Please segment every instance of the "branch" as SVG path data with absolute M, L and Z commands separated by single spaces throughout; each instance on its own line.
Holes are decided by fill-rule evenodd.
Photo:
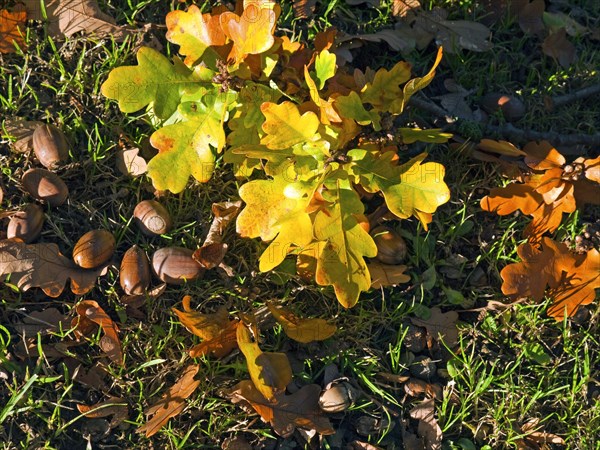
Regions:
M 591 96 L 595 95 L 600 94 L 600 84 L 595 84 L 581 89 L 568 94 L 558 96 L 550 97 L 545 97 L 544 100 L 545 105 L 550 112 L 555 108 L 560 107 L 579 100 L 585 99 Z
M 482 131 L 486 134 L 496 134 L 510 141 L 523 143 L 528 141 L 537 140 L 546 140 L 551 142 L 555 145 L 560 145 L 571 146 L 575 145 L 600 146 L 600 134 L 562 134 L 550 131 L 546 132 L 519 129 L 511 124 L 507 124 L 499 126 L 486 124 L 482 124 Z M 439 106 L 428 100 L 414 96 L 410 99 L 409 103 L 418 108 L 440 118 L 450 118 L 452 115 Z M 460 125 L 463 121 L 460 117 L 443 128 L 448 131 L 457 131 Z

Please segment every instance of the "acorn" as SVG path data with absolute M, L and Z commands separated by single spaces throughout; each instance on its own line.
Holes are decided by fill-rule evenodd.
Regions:
M 26 243 L 30 243 L 39 237 L 45 218 L 43 210 L 38 204 L 28 204 L 22 211 L 18 212 L 11 217 L 7 229 L 7 238 L 18 237 Z
M 378 226 L 371 231 L 371 235 L 373 238 L 378 249 L 376 259 L 385 264 L 396 265 L 401 263 L 405 259 L 407 252 L 407 248 L 406 243 L 402 237 L 395 231 L 385 226 Z
M 53 168 L 68 159 L 69 146 L 64 133 L 58 128 L 51 124 L 44 124 L 37 127 L 33 133 L 32 140 L 34 153 L 42 165 L 49 169 Z
M 166 283 L 173 284 L 181 284 L 198 278 L 203 275 L 204 270 L 192 257 L 193 251 L 189 249 L 180 247 L 166 247 L 158 250 L 153 254 L 152 261 L 152 267 L 154 272 L 160 280 Z
M 150 264 L 147 256 L 144 250 L 136 245 L 134 245 L 126 251 L 122 259 L 120 269 L 120 284 L 127 295 L 142 295 L 150 285 L 151 277 Z
M 324 411 L 330 413 L 335 413 L 342 412 L 348 409 L 354 402 L 358 398 L 359 394 L 351 384 L 342 380 L 347 380 L 347 378 L 344 378 L 330 382 L 321 394 L 318 403 L 320 408 Z
M 45 169 L 33 168 L 25 172 L 22 177 L 22 186 L 32 197 L 45 202 L 54 207 L 62 205 L 66 201 L 69 192 L 67 187 L 59 176 Z
M 490 93 L 483 96 L 480 101 L 481 107 L 487 112 L 492 114 L 499 110 L 502 112 L 506 120 L 511 121 L 517 121 L 525 115 L 526 109 L 524 103 L 519 99 L 512 96 L 499 93 Z
M 79 239 L 74 248 L 73 253 L 73 259 L 77 265 L 83 268 L 89 269 L 98 267 L 107 262 L 112 256 L 116 246 L 116 242 L 114 236 L 109 232 L 105 230 L 93 230 L 86 233 Z
M 154 200 L 144 200 L 137 204 L 133 214 L 136 222 L 144 234 L 149 235 L 160 235 L 168 232 L 172 225 L 171 218 L 166 208 L 158 202 Z

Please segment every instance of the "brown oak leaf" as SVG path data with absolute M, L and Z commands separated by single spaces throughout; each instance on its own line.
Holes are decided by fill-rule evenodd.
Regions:
M 600 253 L 595 248 L 583 254 L 577 254 L 571 253 L 566 245 L 544 237 L 540 249 L 529 243 L 524 243 L 516 249 L 521 262 L 508 265 L 500 273 L 503 280 L 502 292 L 514 299 L 526 297 L 530 297 L 539 302 L 546 296 L 552 299 L 553 303 L 548 310 L 548 314 L 558 320 L 562 320 L 565 316 L 572 316 L 581 305 L 589 304 L 595 300 L 595 289 L 600 288 Z
M 11 53 L 16 51 L 14 45 L 15 43 L 20 47 L 24 47 L 25 43 L 24 39 L 25 33 L 25 25 L 27 17 L 27 13 L 22 6 L 16 6 L 12 12 L 4 9 L 0 10 L 0 53 Z
M 322 435 L 329 435 L 335 433 L 328 418 L 324 416 L 318 405 L 319 395 L 321 391 L 321 386 L 314 384 L 306 385 L 291 395 L 279 394 L 271 401 L 267 400 L 255 387 L 251 380 L 243 380 L 227 393 L 233 403 L 243 402 L 249 404 L 261 417 L 263 421 L 270 423 L 276 433 L 284 438 L 291 436 L 297 427 L 309 430 L 313 430 Z
M 123 355 L 119 338 L 118 336 L 119 328 L 99 305 L 96 301 L 89 300 L 85 300 L 76 305 L 76 310 L 78 317 L 74 318 L 72 324 L 75 328 L 75 333 L 78 337 L 89 335 L 94 332 L 97 325 L 103 330 L 104 335 L 101 339 L 99 344 L 101 348 L 107 355 L 110 359 L 118 364 L 123 365 Z
M 106 273 L 106 266 L 95 269 L 83 269 L 61 254 L 56 244 L 50 243 L 41 243 L 28 245 L 15 240 L 0 240 L 0 280 L 5 281 L 9 279 L 12 284 L 25 291 L 33 287 L 40 287 L 46 295 L 55 298 L 60 296 L 68 279 L 72 280 L 70 284 L 72 292 L 78 295 L 84 294 L 92 289 L 97 278 Z

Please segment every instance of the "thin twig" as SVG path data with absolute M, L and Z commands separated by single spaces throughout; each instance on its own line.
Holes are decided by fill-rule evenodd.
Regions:
M 549 110 L 566 105 L 573 102 L 584 99 L 594 95 L 600 94 L 600 84 L 596 84 L 580 89 L 568 94 L 558 96 L 548 97 L 545 98 L 545 105 Z
M 520 129 L 511 124 L 507 124 L 499 126 L 483 124 L 482 131 L 486 134 L 495 134 L 500 136 L 515 143 L 519 142 L 522 143 L 535 140 L 546 140 L 555 145 L 560 145 L 571 146 L 575 145 L 600 146 L 600 134 L 563 134 L 551 131 L 543 132 L 532 130 L 526 130 Z M 410 104 L 416 107 L 432 114 L 440 118 L 451 117 L 452 115 L 439 106 L 428 100 L 414 96 L 410 100 Z M 458 118 L 455 122 L 450 123 L 444 127 L 444 131 L 457 131 L 462 119 Z

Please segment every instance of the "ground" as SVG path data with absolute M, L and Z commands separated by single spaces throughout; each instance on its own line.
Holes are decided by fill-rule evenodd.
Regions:
M 443 435 L 443 448 L 553 448 L 600 449 L 600 331 L 598 302 L 581 309 L 574 317 L 558 322 L 544 313 L 550 303 L 510 302 L 501 294 L 499 271 L 514 260 L 527 219 L 518 215 L 500 217 L 480 210 L 479 199 L 504 182 L 497 165 L 476 159 L 461 145 L 426 145 L 431 160 L 444 164 L 452 199 L 437 210 L 428 232 L 413 218 L 394 224 L 408 243 L 407 267 L 412 282 L 363 294 L 356 308 L 343 309 L 331 291 L 278 272 L 258 273 L 258 258 L 265 247 L 259 240 L 241 239 L 230 226 L 223 239 L 230 245 L 225 262 L 233 268 L 233 278 L 212 270 L 199 282 L 167 288 L 163 295 L 147 302 L 136 316 L 122 304 L 116 264 L 85 298 L 95 300 L 119 324 L 125 362 L 123 368 L 108 362 L 97 344 L 101 335 L 59 353 L 56 349 L 73 334 L 68 329 L 36 339 L 36 329 L 25 326 L 32 313 L 54 308 L 67 316 L 81 298 L 68 292 L 53 300 L 34 289 L 22 293 L 7 284 L 0 285 L 0 443 L 2 449 L 158 448 L 234 448 L 231 439 L 243 439 L 253 448 L 341 448 L 357 440 L 384 448 L 407 448 L 420 423 L 408 413 L 425 398 L 435 397 L 435 417 Z M 116 151 L 123 147 L 139 147 L 146 156 L 153 127 L 142 112 L 125 115 L 99 91 L 111 68 L 132 63 L 140 45 L 160 45 L 164 54 L 177 52 L 165 39 L 164 15 L 171 9 L 185 6 L 177 2 L 111 0 L 98 2 L 104 12 L 135 28 L 156 24 L 121 43 L 78 34 L 66 40 L 47 37 L 42 23 L 31 24 L 26 52 L 0 55 L 0 121 L 22 118 L 53 123 L 64 131 L 72 145 L 71 162 L 57 171 L 70 188 L 70 202 L 59 208 L 47 208 L 42 242 L 55 242 L 66 256 L 84 231 L 100 228 L 111 230 L 117 238 L 117 256 L 136 243 L 149 252 L 171 244 L 195 249 L 209 231 L 212 203 L 237 199 L 240 182 L 220 160 L 210 183 L 192 183 L 180 194 L 161 193 L 160 200 L 173 216 L 174 228 L 166 236 L 144 237 L 131 221 L 134 205 L 155 195 L 149 178 L 124 176 L 116 167 Z M 135 432 L 146 420 L 144 413 L 180 376 L 184 367 L 193 362 L 186 352 L 197 340 L 179 322 L 170 307 L 180 307 L 184 294 L 193 297 L 192 307 L 208 312 L 223 304 L 230 311 L 248 312 L 263 307 L 267 299 L 282 301 L 299 315 L 335 320 L 339 332 L 324 342 L 300 344 L 288 339 L 279 327 L 264 328 L 262 349 L 284 352 L 291 358 L 296 386 L 346 377 L 361 395 L 347 411 L 329 415 L 337 434 L 307 442 L 298 433 L 282 440 L 265 422 L 230 402 L 223 393 L 248 375 L 245 362 L 237 352 L 223 359 L 198 358 L 200 386 L 183 411 L 150 439 Z M 597 41 L 586 35 L 572 38 L 578 58 L 566 69 L 541 51 L 541 39 L 524 33 L 513 19 L 490 23 L 492 50 L 447 52 L 434 80 L 424 94 L 429 100 L 448 93 L 446 81 L 452 79 L 469 92 L 464 98 L 473 110 L 485 94 L 497 92 L 522 98 L 526 114 L 513 124 L 520 129 L 563 134 L 600 134 L 598 102 L 590 97 L 549 111 L 543 100 L 599 83 Z M 278 33 L 305 40 L 332 25 L 349 34 L 367 34 L 393 26 L 392 3 L 350 5 L 343 1 L 318 2 L 313 17 L 296 19 L 290 2 L 283 2 Z M 414 74 L 425 74 L 435 57 L 435 44 L 402 54 L 383 43 L 367 43 L 355 51 L 354 67 L 390 67 L 400 59 L 412 62 Z M 0 143 L 0 162 L 4 199 L 0 209 L 14 209 L 29 202 L 18 183 L 24 171 L 38 165 L 30 154 L 16 153 L 5 138 Z M 422 341 L 423 330 L 410 321 L 429 317 L 433 308 L 458 312 L 458 342 L 450 350 L 435 339 Z M 108 420 L 84 418 L 75 405 L 96 403 L 114 397 L 122 399 L 129 407 L 128 419 L 111 430 Z M 485 21 L 487 8 L 470 1 L 422 0 L 422 9 L 445 8 L 451 20 Z M 598 224 L 599 210 L 589 207 L 565 217 L 555 239 L 574 243 L 586 224 Z M 586 0 L 550 3 L 597 33 L 599 6 Z M 472 121 L 451 129 L 465 140 L 512 139 Z M 448 126 L 426 110 L 413 106 L 403 120 L 423 127 Z M 575 145 L 558 147 L 568 158 L 598 156 L 598 146 Z M 418 372 L 423 357 L 431 358 L 430 376 Z M 506 120 L 497 112 L 488 123 L 500 127 Z M 25 355 L 26 334 L 33 338 L 29 355 Z M 412 156 L 426 147 L 418 145 L 406 149 Z M 550 442 L 558 436 L 565 444 Z

